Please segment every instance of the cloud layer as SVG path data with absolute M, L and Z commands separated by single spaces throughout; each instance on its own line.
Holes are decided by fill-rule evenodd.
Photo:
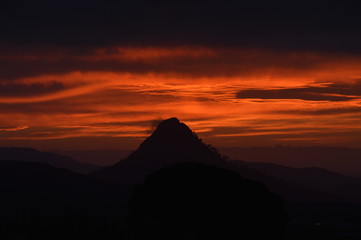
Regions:
M 359 146 L 361 111 L 361 58 L 354 54 L 266 50 L 234 47 L 179 46 L 175 47 L 133 46 L 88 47 L 78 48 L 53 46 L 17 49 L 13 48 L 2 49 L 4 53 L 0 57 L 1 66 L 5 67 L 0 73 L 0 144 L 17 144 L 48 146 L 64 142 L 71 149 L 75 139 L 83 143 L 83 148 L 91 146 L 86 144 L 96 138 L 103 141 L 93 141 L 91 148 L 118 147 L 133 147 L 148 134 L 154 120 L 177 116 L 208 141 L 216 145 L 234 146 L 245 145 L 271 145 L 281 143 L 304 145 L 321 144 Z
M 279 100 L 284 99 L 295 99 L 311 101 L 348 101 L 357 99 L 361 99 L 361 81 L 356 81 L 358 82 L 352 84 L 338 83 L 334 83 L 326 84 L 323 86 L 308 86 L 296 88 L 267 89 L 251 89 L 243 90 L 237 93 L 237 97 L 245 99 L 249 98 L 270 99 L 275 99 Z

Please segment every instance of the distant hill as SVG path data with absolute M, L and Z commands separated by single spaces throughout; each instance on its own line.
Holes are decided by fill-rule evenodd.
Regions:
M 8 147 L 0 148 L 0 161 L 8 160 L 12 160 L 28 162 L 33 162 L 46 163 L 54 167 L 64 168 L 79 173 L 87 173 L 96 170 L 98 167 L 94 165 L 79 162 L 75 160 L 70 157 L 65 156 L 49 152 L 42 152 L 34 149 L 28 148 Z
M 249 162 L 269 162 L 291 167 L 299 168 L 306 167 L 315 167 L 327 169 L 331 171 L 351 176 L 361 177 L 361 148 L 328 147 L 303 147 L 281 146 L 274 147 L 227 147 L 217 148 L 222 154 L 226 154 L 232 159 L 237 159 Z
M 129 150 L 107 149 L 102 149 L 98 150 L 50 150 L 50 152 L 53 152 L 62 155 L 68 156 L 74 159 L 79 162 L 84 163 L 85 163 L 97 166 L 105 166 L 112 165 L 119 161 L 120 160 L 125 158 L 131 154 L 132 152 L 133 151 Z
M 274 177 L 283 181 L 300 186 L 311 189 L 319 190 L 331 194 L 344 196 L 345 198 L 352 199 L 356 199 L 361 202 L 361 192 L 355 189 L 361 189 L 361 178 L 347 176 L 327 170 L 319 168 L 312 167 L 302 168 L 296 168 L 288 167 L 272 163 L 260 162 L 252 162 L 234 161 L 234 163 L 251 168 L 258 171 L 262 174 Z
M 0 189 L 3 191 L 9 190 L 20 193 L 27 192 L 45 192 L 49 193 L 56 192 L 67 192 L 67 195 L 75 198 L 79 194 L 89 191 L 90 189 L 94 190 L 93 187 L 97 185 L 99 186 L 103 184 L 95 179 L 84 175 L 73 172 L 63 168 L 56 168 L 49 165 L 49 164 L 37 162 L 25 162 L 13 160 L 9 161 L 3 160 L 5 161 L 0 161 Z

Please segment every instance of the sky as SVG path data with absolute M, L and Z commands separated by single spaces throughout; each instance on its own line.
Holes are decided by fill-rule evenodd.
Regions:
M 124 149 L 134 148 L 147 137 L 162 119 L 177 117 L 209 144 L 225 147 L 238 146 L 272 146 L 276 145 L 361 147 L 361 36 L 359 7 L 356 2 L 326 1 L 254 1 L 250 3 L 239 1 L 123 1 L 116 3 L 104 1 L 66 1 L 1 1 L 0 9 L 0 145 L 34 147 L 40 149 L 53 149 L 78 150 L 111 148 Z

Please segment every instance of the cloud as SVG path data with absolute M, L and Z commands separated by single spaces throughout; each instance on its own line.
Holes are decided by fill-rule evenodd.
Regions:
M 12 132 L 26 129 L 29 127 L 27 126 L 15 126 L 11 127 L 2 127 L 1 126 L 0 131 Z
M 137 62 L 154 62 L 163 60 L 182 59 L 196 59 L 209 58 L 215 56 L 216 52 L 212 48 L 198 47 L 189 47 L 181 46 L 179 47 L 118 47 L 102 48 L 94 49 L 93 54 L 86 56 L 77 56 L 76 59 L 93 62 L 111 61 L 126 62 L 124 61 Z
M 310 109 L 292 109 L 276 111 L 272 111 L 275 113 L 278 113 L 294 115 L 301 115 L 320 116 L 326 115 L 331 116 L 347 114 L 357 114 L 361 113 L 361 107 L 359 106 L 350 106 L 352 107 L 346 106 L 342 106 L 344 107 L 332 108 Z
M 148 131 L 145 131 L 149 134 L 151 134 L 158 126 L 164 119 L 160 118 L 152 120 L 149 123 L 150 126 L 149 127 Z
M 87 46 L 79 50 L 69 47 L 39 47 L 35 49 L 24 47 L 20 53 L 17 46 L 9 47 L 13 52 L 6 48 L 6 54 L 0 56 L 0 64 L 2 68 L 0 75 L 0 81 L 11 81 L 21 78 L 37 77 L 43 75 L 59 75 L 74 72 L 98 72 L 124 74 L 128 73 L 135 74 L 173 74 L 187 78 L 202 77 L 237 77 L 242 78 L 266 76 L 270 78 L 288 77 L 293 79 L 314 77 L 321 78 L 341 78 L 345 76 L 360 76 L 361 57 L 357 55 L 343 54 L 336 54 L 301 51 L 277 51 L 270 49 L 254 49 L 242 47 L 215 47 L 193 46 L 154 47 L 146 46 L 142 47 L 126 46 L 119 45 L 100 48 Z M 0 52 L 4 50 L 0 46 Z
M 308 86 L 296 88 L 267 89 L 248 89 L 240 91 L 236 94 L 236 97 L 242 99 L 252 98 L 269 99 L 296 99 L 310 101 L 347 101 L 361 98 L 361 83 L 359 80 L 356 84 L 334 83 L 330 83 L 323 86 Z
M 23 126 L 7 128 L 0 128 L 0 131 L 3 139 L 10 139 L 8 140 L 21 139 L 35 140 L 44 139 L 59 139 L 79 137 L 90 137 L 88 136 L 97 137 L 145 137 L 146 127 L 139 125 L 125 125 L 121 128 L 117 128 L 106 126 L 98 126 L 85 125 L 81 126 L 75 126 L 33 127 Z
M 65 90 L 65 86 L 62 83 L 58 82 L 50 82 L 46 84 L 29 84 L 25 85 L 20 83 L 14 83 L 0 84 L 0 96 L 3 97 L 29 97 L 39 95 L 50 94 L 64 90 Z

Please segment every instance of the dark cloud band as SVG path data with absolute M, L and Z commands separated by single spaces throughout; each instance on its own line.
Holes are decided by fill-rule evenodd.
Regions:
M 297 99 L 309 101 L 347 101 L 359 98 L 361 98 L 361 82 L 354 84 L 339 84 L 335 83 L 320 87 L 310 86 L 299 88 L 268 89 L 251 89 L 239 91 L 236 95 L 237 98 L 244 99 L 250 98 L 265 99 Z

